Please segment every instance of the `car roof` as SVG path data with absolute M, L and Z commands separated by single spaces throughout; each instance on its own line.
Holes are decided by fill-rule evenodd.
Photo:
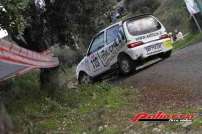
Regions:
M 123 21 L 119 21 L 119 22 L 114 23 L 105 28 L 96 34 L 97 35 L 112 27 L 116 25 L 121 25 Z
M 105 31 L 110 28 L 116 25 L 122 25 L 123 23 L 132 19 L 137 19 L 142 17 L 151 16 L 153 15 L 151 14 L 140 14 L 142 15 L 138 15 L 131 17 L 129 17 L 125 19 L 118 22 L 112 24 L 98 32 L 94 37 Z

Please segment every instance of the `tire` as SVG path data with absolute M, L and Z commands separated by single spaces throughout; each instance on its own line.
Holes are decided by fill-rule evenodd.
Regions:
M 159 56 L 163 59 L 166 59 L 170 57 L 172 53 L 172 51 L 168 51 L 168 52 L 162 54 Z
M 80 74 L 79 78 L 78 81 L 79 79 L 79 84 L 83 85 L 92 84 L 93 83 L 93 79 L 88 75 L 85 73 L 81 73 L 83 74 Z
M 135 69 L 137 68 L 133 66 L 136 65 L 134 63 L 132 59 L 131 61 L 131 58 L 127 56 L 121 56 L 118 60 L 119 69 L 121 74 L 125 75 L 129 74 Z

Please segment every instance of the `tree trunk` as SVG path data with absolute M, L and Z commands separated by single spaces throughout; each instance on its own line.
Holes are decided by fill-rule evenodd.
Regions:
M 59 78 L 59 67 L 55 67 L 57 68 L 45 69 L 41 69 L 40 76 L 41 91 L 42 90 L 43 90 L 47 91 L 50 96 L 53 96 L 55 92 L 59 87 L 60 89 L 59 80 L 58 82 Z

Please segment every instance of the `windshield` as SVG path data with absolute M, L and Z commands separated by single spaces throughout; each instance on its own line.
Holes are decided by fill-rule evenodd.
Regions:
M 153 32 L 158 30 L 161 29 L 161 25 L 155 18 L 148 16 L 149 17 L 145 17 L 137 20 L 136 19 L 132 20 L 129 20 L 127 23 L 127 28 L 130 34 L 135 36 L 136 35 L 141 35 Z

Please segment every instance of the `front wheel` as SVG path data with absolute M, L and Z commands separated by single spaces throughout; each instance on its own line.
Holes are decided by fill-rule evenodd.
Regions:
M 127 56 L 124 56 L 120 57 L 118 61 L 119 67 L 121 74 L 126 75 L 130 73 L 134 70 L 135 66 L 134 68 L 134 62 Z
M 93 79 L 88 75 L 86 73 L 82 73 L 79 77 L 79 84 L 84 84 L 84 85 L 88 84 L 92 84 L 93 83 Z

